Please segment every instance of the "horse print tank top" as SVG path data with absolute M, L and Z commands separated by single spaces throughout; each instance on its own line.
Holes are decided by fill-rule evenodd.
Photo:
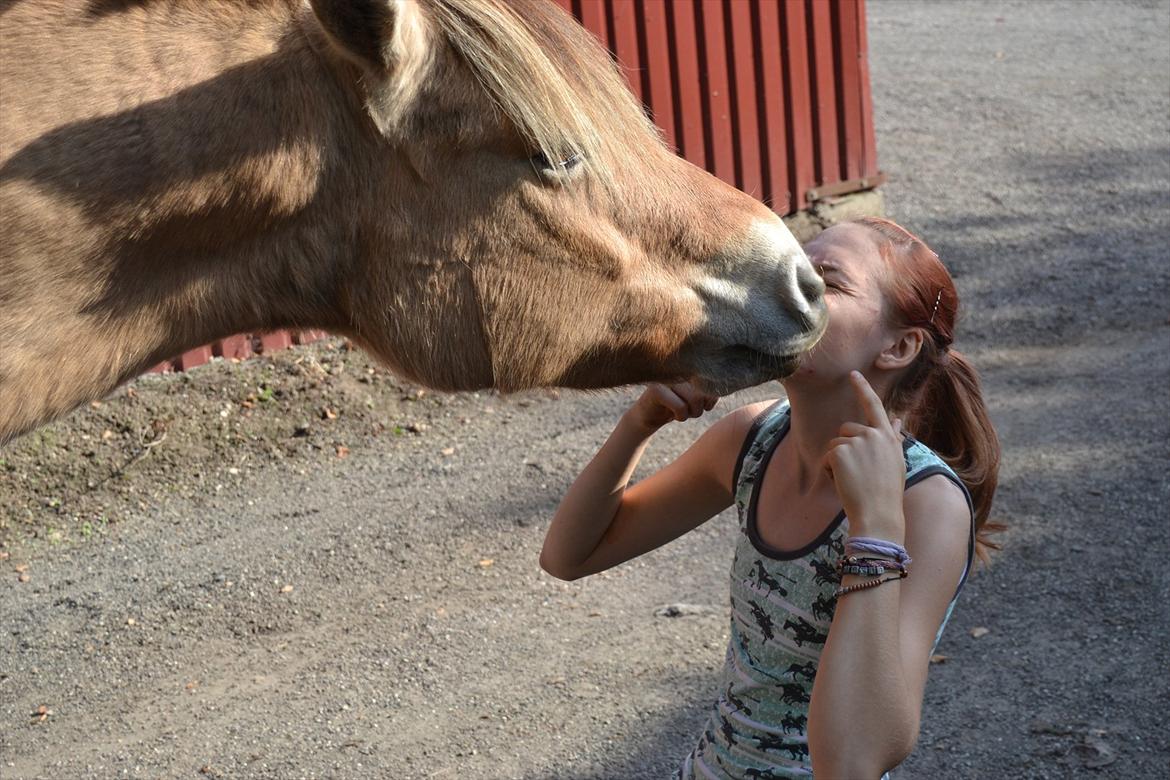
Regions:
M 806 728 L 809 704 L 820 655 L 827 638 L 836 603 L 834 592 L 840 582 L 834 563 L 844 554 L 844 541 L 849 536 L 848 519 L 842 511 L 814 541 L 799 550 L 785 551 L 770 547 L 759 535 L 756 514 L 760 482 L 770 460 L 789 427 L 789 404 L 778 402 L 758 416 L 739 456 L 734 484 L 740 531 L 731 570 L 730 637 L 716 700 L 697 743 L 672 776 L 678 780 L 697 778 L 727 780 L 808 777 L 812 775 Z M 908 436 L 904 440 L 907 488 L 930 476 L 940 473 L 960 486 L 970 505 L 970 495 L 951 469 L 928 447 Z M 937 645 L 971 565 L 974 548 L 973 520 L 965 569 L 934 640 Z

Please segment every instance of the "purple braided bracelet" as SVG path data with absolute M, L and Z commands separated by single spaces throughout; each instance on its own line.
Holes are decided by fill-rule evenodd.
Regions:
M 912 560 L 903 546 L 889 541 L 870 537 L 848 537 L 845 542 L 846 555 L 852 555 L 867 553 L 885 556 L 890 558 L 907 567 Z

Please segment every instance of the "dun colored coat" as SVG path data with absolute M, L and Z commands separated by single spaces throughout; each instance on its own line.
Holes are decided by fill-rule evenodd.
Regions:
M 561 9 L 541 0 L 0 0 L 0 443 L 104 393 L 165 358 L 232 333 L 282 328 L 320 328 L 347 335 L 411 380 L 444 389 L 602 386 L 692 376 L 719 392 L 781 376 L 824 329 L 823 287 L 783 223 L 761 204 L 669 153 L 601 47 Z

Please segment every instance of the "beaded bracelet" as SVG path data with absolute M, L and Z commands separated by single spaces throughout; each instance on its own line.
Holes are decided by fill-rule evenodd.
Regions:
M 870 579 L 864 582 L 838 588 L 833 595 L 836 597 L 840 597 L 849 593 L 879 586 L 887 582 L 903 579 L 907 576 L 907 572 L 903 571 L 899 575 L 890 577 Z
M 836 569 L 839 573 L 848 574 L 880 575 L 888 571 L 908 571 L 908 566 L 904 563 L 887 559 L 862 556 L 847 556 L 839 559 L 836 564 Z
M 837 570 L 842 575 L 880 576 L 888 570 L 880 564 L 845 564 L 838 566 Z

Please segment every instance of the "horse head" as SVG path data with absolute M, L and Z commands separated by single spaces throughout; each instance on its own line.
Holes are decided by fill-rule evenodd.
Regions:
M 313 15 L 304 20 L 306 32 L 364 125 L 360 180 L 364 194 L 354 214 L 353 271 L 343 289 L 350 335 L 408 377 L 445 389 L 608 386 L 644 381 L 695 378 L 710 391 L 723 393 L 789 374 L 800 354 L 815 343 L 826 325 L 822 282 L 781 220 L 764 205 L 673 154 L 663 143 L 604 49 L 569 15 L 545 0 L 312 0 Z

